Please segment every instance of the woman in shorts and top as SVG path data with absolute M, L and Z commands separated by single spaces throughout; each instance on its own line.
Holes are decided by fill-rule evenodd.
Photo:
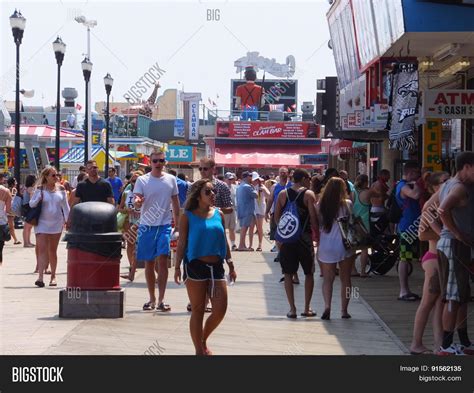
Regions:
M 225 278 L 224 263 L 225 259 L 229 267 L 229 279 L 235 282 L 236 276 L 224 227 L 224 216 L 222 212 L 213 206 L 215 202 L 215 190 L 211 180 L 201 179 L 192 184 L 188 198 L 185 205 L 185 212 L 180 218 L 180 236 L 178 241 L 177 258 L 177 264 L 175 268 L 175 282 L 180 284 L 183 277 L 191 304 L 190 331 L 196 355 L 211 355 L 212 353 L 207 345 L 207 341 L 211 333 L 217 328 L 224 318 L 227 308 L 227 286 Z M 208 294 L 212 305 L 212 312 L 203 325 L 204 315 Z M 181 269 L 181 262 L 184 258 L 182 275 Z
M 125 275 L 121 275 L 121 277 L 130 281 L 134 280 L 136 269 L 136 246 L 137 236 L 140 214 L 140 209 L 134 206 L 134 196 L 133 191 L 137 178 L 144 174 L 140 171 L 136 171 L 131 174 L 131 177 L 129 183 L 130 186 L 122 193 L 118 211 L 127 215 L 127 219 L 125 221 L 123 229 L 123 236 L 126 242 L 126 249 L 127 255 L 130 265 L 129 274 Z
M 40 287 L 44 287 L 43 277 L 44 271 L 49 262 L 51 270 L 50 286 L 56 286 L 57 249 L 63 228 L 68 218 L 70 209 L 64 187 L 57 182 L 57 172 L 55 168 L 51 166 L 46 166 L 42 171 L 38 183 L 39 187 L 35 191 L 29 203 L 31 208 L 35 208 L 41 202 L 41 212 L 38 220 L 38 224 L 35 228 L 38 269 L 38 278 L 34 285 Z
M 342 179 L 337 177 L 332 177 L 328 181 L 325 187 L 317 205 L 318 220 L 320 227 L 320 237 L 317 255 L 317 259 L 321 264 L 323 271 L 323 284 L 322 289 L 325 306 L 325 310 L 321 318 L 326 321 L 330 319 L 333 285 L 336 274 L 336 269 L 338 263 L 339 265 L 339 274 L 341 282 L 341 317 L 346 319 L 351 317 L 347 309 L 352 288 L 351 281 L 351 275 L 353 251 L 347 250 L 344 245 L 342 235 L 337 220 L 340 218 L 348 216 L 352 211 L 352 202 L 348 199 L 346 182 Z
M 11 236 L 14 241 L 14 245 L 22 244 L 21 243 L 16 236 L 15 229 L 15 213 L 12 211 L 8 216 L 8 223 L 10 231 Z M 19 191 L 17 185 L 18 187 L 18 185 L 15 178 L 11 177 L 7 179 L 7 185 L 12 197 L 12 204 Z
M 423 354 L 431 354 L 434 353 L 423 345 L 423 334 L 431 312 L 433 311 L 432 321 L 433 325 L 434 343 L 434 348 L 436 352 L 442 343 L 442 314 L 443 306 L 440 287 L 437 248 L 437 244 L 442 227 L 437 209 L 439 206 L 439 199 L 438 190 L 450 177 L 448 172 L 433 172 L 427 181 L 427 188 L 432 195 L 423 207 L 418 233 L 419 241 L 428 241 L 429 245 L 428 251 L 424 255 L 421 261 L 421 265 L 424 271 L 424 280 L 422 298 L 416 313 L 415 317 L 412 342 L 410 348 L 410 353 L 414 355 Z
M 252 176 L 251 181 L 256 190 L 258 195 L 255 201 L 255 221 L 250 225 L 249 232 L 249 248 L 252 249 L 255 226 L 257 227 L 258 245 L 255 251 L 262 251 L 263 231 L 263 222 L 265 217 L 266 205 L 266 201 L 270 194 L 269 190 L 264 184 L 264 179 L 256 172 L 252 172 Z

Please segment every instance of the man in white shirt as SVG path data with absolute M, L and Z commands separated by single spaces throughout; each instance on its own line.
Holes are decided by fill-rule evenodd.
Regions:
M 162 171 L 166 164 L 165 153 L 160 151 L 151 153 L 150 158 L 152 168 L 151 172 L 137 179 L 134 190 L 136 208 L 141 208 L 141 217 L 138 231 L 137 260 L 145 260 L 145 273 L 149 295 L 149 301 L 143 305 L 143 310 L 152 310 L 156 307 L 157 311 L 170 311 L 170 306 L 163 302 L 168 278 L 168 256 L 170 249 L 172 212 L 173 213 L 175 226 L 174 235 L 178 235 L 179 215 L 179 204 L 177 183 L 175 177 Z M 155 258 L 158 258 L 158 302 L 156 302 L 155 289 Z

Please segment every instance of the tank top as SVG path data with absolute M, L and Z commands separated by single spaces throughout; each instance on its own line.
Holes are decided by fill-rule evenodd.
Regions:
M 364 225 L 369 232 L 370 229 L 370 225 L 369 221 L 370 213 L 370 204 L 366 204 L 361 201 L 360 198 L 360 191 L 356 189 L 354 191 L 355 199 L 353 207 L 353 214 L 357 217 L 361 217 L 362 221 Z
M 225 233 L 219 210 L 215 207 L 213 217 L 204 219 L 189 211 L 185 211 L 185 213 L 188 218 L 188 239 L 186 255 L 189 262 L 204 256 L 210 256 L 217 255 L 223 260 L 226 256 L 227 251 Z
M 456 226 L 461 232 L 472 236 L 472 224 L 473 204 L 473 198 L 471 197 L 472 193 L 468 193 L 469 197 L 467 205 L 453 208 L 451 211 L 454 222 Z M 439 194 L 439 200 L 440 204 L 446 199 L 450 191 L 458 184 L 462 184 L 458 178 L 452 178 L 443 184 Z M 449 239 L 454 239 L 455 237 L 444 225 L 440 234 L 440 238 Z
M 419 201 L 408 197 L 404 198 L 401 197 L 401 189 L 407 184 L 406 180 L 402 180 L 397 184 L 396 191 L 396 200 L 398 204 L 402 210 L 402 216 L 398 225 L 398 232 L 401 233 L 406 231 L 413 225 L 416 227 L 411 229 L 416 232 L 418 229 L 418 220 L 421 214 L 421 210 L 420 208 Z
M 278 196 L 281 191 L 292 186 L 292 184 L 293 183 L 289 182 L 285 185 L 284 186 L 279 183 L 276 183 L 275 186 L 273 194 L 272 211 L 273 212 L 274 212 L 275 204 Z

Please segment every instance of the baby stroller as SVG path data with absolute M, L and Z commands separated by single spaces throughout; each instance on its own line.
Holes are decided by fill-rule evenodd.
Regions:
M 397 235 L 385 234 L 381 234 L 374 237 L 373 246 L 369 250 L 369 258 L 368 265 L 366 268 L 366 273 L 372 273 L 376 275 L 384 275 L 392 269 L 394 265 L 397 265 L 397 269 L 398 271 L 399 255 L 399 239 Z M 414 266 L 409 261 L 408 274 L 411 275 Z M 359 257 L 360 252 L 356 253 Z

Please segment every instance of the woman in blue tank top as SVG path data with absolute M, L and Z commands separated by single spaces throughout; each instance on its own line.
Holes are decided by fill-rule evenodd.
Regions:
M 222 321 L 225 315 L 227 307 L 227 289 L 223 264 L 225 259 L 229 267 L 229 277 L 231 281 L 236 281 L 236 273 L 233 265 L 224 227 L 224 215 L 220 210 L 214 207 L 215 201 L 215 190 L 212 182 L 206 179 L 202 179 L 192 184 L 185 206 L 185 212 L 180 218 L 180 235 L 178 243 L 175 273 L 175 282 L 180 285 L 182 277 L 186 286 L 191 304 L 190 334 L 195 347 L 196 355 L 212 355 L 207 345 L 207 339 Z M 209 292 L 212 305 L 212 313 L 203 325 L 203 319 L 207 301 L 205 296 Z M 184 259 L 182 276 L 181 273 L 181 263 Z

